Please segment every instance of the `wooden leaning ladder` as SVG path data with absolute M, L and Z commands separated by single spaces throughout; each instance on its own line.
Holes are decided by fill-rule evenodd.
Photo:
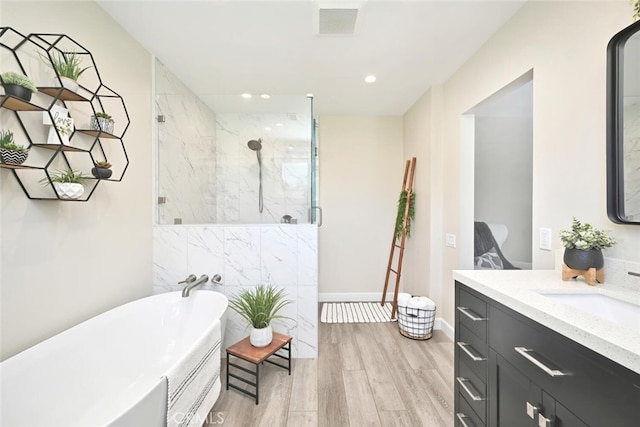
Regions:
M 409 216 L 413 185 L 414 175 L 416 163 L 416 158 L 414 157 L 406 162 L 401 192 L 406 190 L 407 194 L 405 209 L 402 224 L 402 230 L 400 238 L 400 244 L 398 244 L 398 237 L 394 226 L 393 236 L 382 296 L 381 305 L 384 306 L 391 272 L 395 273 L 396 277 L 394 293 L 392 306 L 391 319 L 395 319 L 399 286 L 401 275 L 403 259 L 407 234 L 407 225 Z M 393 261 L 396 248 L 400 249 L 396 269 L 392 268 Z

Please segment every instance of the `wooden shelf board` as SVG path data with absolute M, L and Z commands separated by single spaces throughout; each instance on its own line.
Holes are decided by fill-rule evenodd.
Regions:
M 60 94 L 59 99 L 65 101 L 89 101 L 88 99 L 80 95 L 65 88 L 57 87 L 38 87 L 39 91 L 53 97 L 58 97 L 59 92 Z
M 3 95 L 0 99 L 0 104 L 5 108 L 15 111 L 44 111 L 44 109 L 38 106 L 31 103 L 15 97 L 10 95 Z
M 78 129 L 75 131 L 79 132 L 95 137 L 110 139 L 119 139 L 119 137 L 110 133 L 105 132 L 103 131 L 99 131 L 91 129 Z
M 38 169 L 42 170 L 45 168 L 25 165 L 20 165 L 10 164 L 0 163 L 0 167 L 2 168 L 13 169 Z
M 56 144 L 40 144 L 36 143 L 31 146 L 37 147 L 44 148 L 52 150 L 58 150 L 58 148 L 62 147 L 61 149 L 62 151 L 81 152 L 86 152 L 89 150 L 86 150 L 78 148 L 72 146 Z

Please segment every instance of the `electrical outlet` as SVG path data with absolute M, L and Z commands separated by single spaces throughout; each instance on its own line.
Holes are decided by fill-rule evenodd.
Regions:
M 551 251 L 552 249 L 552 230 L 549 228 L 540 228 L 539 235 L 539 248 L 543 250 L 546 250 Z
M 454 234 L 447 233 L 446 236 L 446 240 L 445 245 L 448 247 L 456 248 L 456 235 Z

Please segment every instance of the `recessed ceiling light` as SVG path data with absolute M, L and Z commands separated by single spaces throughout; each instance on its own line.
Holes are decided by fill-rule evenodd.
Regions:
M 268 94 L 262 94 L 259 96 L 263 99 L 270 99 L 270 95 Z
M 277 123 L 276 126 L 280 127 L 285 126 L 281 123 Z
M 265 131 L 271 131 L 271 127 L 265 127 Z
M 242 96 L 242 98 L 247 99 L 251 99 L 252 97 L 252 95 L 248 93 L 244 93 L 240 96 Z
M 365 82 L 368 83 L 372 83 L 376 81 L 376 76 L 372 75 L 369 75 L 365 77 Z

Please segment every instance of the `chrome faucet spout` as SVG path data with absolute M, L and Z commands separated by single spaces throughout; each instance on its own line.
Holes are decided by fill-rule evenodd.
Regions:
M 185 298 L 190 296 L 190 292 L 195 288 L 207 282 L 209 279 L 208 275 L 204 274 L 203 273 L 197 280 L 189 282 L 183 289 L 182 293 L 182 297 Z

